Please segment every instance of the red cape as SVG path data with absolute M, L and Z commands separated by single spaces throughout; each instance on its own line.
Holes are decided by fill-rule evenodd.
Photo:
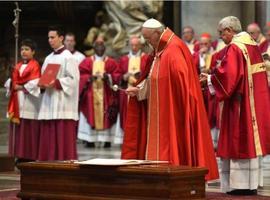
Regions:
M 161 38 L 157 54 L 159 61 L 157 65 L 159 65 L 158 90 L 159 94 L 158 99 L 159 121 L 158 125 L 159 145 L 159 155 L 160 160 L 168 160 L 171 164 L 178 165 L 183 165 L 207 167 L 209 172 L 206 178 L 209 180 L 218 178 L 218 170 L 208 123 L 197 73 L 197 70 L 193 64 L 191 55 L 186 45 L 167 28 Z M 139 101 L 135 98 L 130 98 L 127 115 L 124 140 L 122 151 L 122 158 L 127 159 L 145 159 L 146 153 L 146 147 L 148 142 L 147 121 L 149 117 L 147 113 L 147 101 Z M 150 67 L 148 66 L 142 79 L 148 75 Z
M 12 84 L 11 93 L 8 106 L 8 114 L 11 121 L 15 123 L 19 123 L 19 105 L 17 92 L 14 88 L 16 84 L 21 85 L 23 85 L 29 81 L 32 80 L 36 79 L 40 77 L 40 66 L 38 62 L 36 60 L 32 59 L 32 61 L 31 59 L 27 65 L 27 67 L 23 72 L 21 76 L 19 71 L 23 63 L 24 62 L 19 62 L 15 67 L 15 68 L 12 74 Z
M 219 101 L 224 101 L 222 115 L 220 132 L 218 144 L 217 155 L 222 158 L 227 159 L 248 159 L 257 157 L 255 139 L 257 133 L 259 137 L 257 142 L 261 147 L 262 155 L 270 154 L 270 126 L 269 122 L 270 116 L 270 102 L 267 79 L 266 71 L 256 71 L 256 64 L 264 64 L 257 44 L 250 39 L 254 44 L 246 43 L 244 38 L 242 44 L 246 47 L 248 56 L 251 61 L 251 67 L 254 71 L 252 74 L 252 87 L 249 82 L 248 77 L 249 76 L 247 62 L 242 51 L 237 45 L 232 43 L 225 48 L 224 53 L 225 53 L 219 65 L 219 67 L 215 68 L 211 80 L 215 90 L 216 96 Z M 253 129 L 253 125 L 256 120 L 258 128 Z M 254 108 L 256 119 L 252 115 L 252 108 Z M 251 95 L 249 88 L 252 88 L 253 92 Z M 254 97 L 254 103 L 251 102 L 252 96 Z M 250 38 L 248 34 L 244 36 Z M 256 130 L 256 135 L 253 131 Z

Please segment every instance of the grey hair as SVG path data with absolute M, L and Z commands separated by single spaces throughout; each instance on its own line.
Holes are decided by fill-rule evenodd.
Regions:
M 166 28 L 162 25 L 161 27 L 155 28 L 146 28 L 152 30 L 152 32 L 156 31 L 160 33 L 163 33 L 165 29 Z
M 165 27 L 163 26 L 160 27 L 156 29 L 161 33 L 163 33 L 165 29 Z
M 239 19 L 237 17 L 233 16 L 227 16 L 220 20 L 219 24 L 218 26 L 222 29 L 230 28 L 231 29 L 235 32 L 238 33 L 242 31 L 241 23 Z

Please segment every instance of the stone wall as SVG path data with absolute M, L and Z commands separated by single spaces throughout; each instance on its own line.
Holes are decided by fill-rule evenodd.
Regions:
M 204 32 L 208 32 L 216 38 L 218 37 L 217 28 L 218 23 L 221 18 L 232 15 L 238 17 L 241 21 L 243 29 L 245 29 L 247 24 L 254 22 L 255 16 L 255 3 L 252 1 L 247 2 L 237 1 L 183 1 L 181 7 L 182 12 L 181 17 L 181 23 L 183 27 L 187 25 L 191 25 L 195 30 L 197 36 Z

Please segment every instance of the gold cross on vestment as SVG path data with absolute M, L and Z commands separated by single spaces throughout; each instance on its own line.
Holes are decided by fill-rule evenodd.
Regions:
M 247 50 L 245 48 L 244 53 L 246 56 L 247 57 L 249 57 Z
M 134 67 L 133 65 L 132 71 L 135 71 L 136 69 L 135 65 Z
M 254 117 L 252 117 L 252 121 L 253 125 L 255 125 L 256 121 Z
M 263 64 L 260 68 L 265 69 L 267 67 Z

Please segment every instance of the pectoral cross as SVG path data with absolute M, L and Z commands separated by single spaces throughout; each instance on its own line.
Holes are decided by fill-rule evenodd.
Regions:
M 265 69 L 267 67 L 263 64 L 260 68 Z
M 245 49 L 244 52 L 244 53 L 248 59 L 249 56 L 248 53 Z

